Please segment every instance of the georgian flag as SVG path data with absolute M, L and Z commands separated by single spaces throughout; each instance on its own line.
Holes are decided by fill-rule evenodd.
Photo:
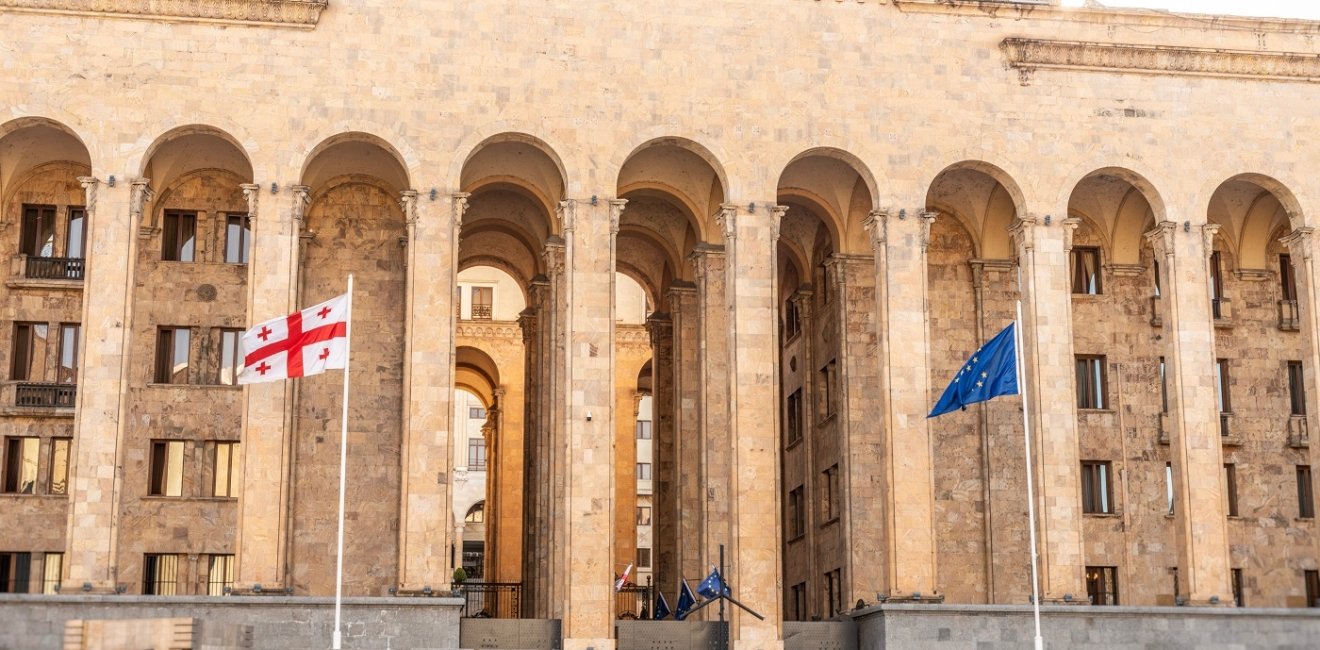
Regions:
M 347 293 L 327 301 L 282 318 L 275 319 L 258 324 L 244 334 L 241 341 L 244 358 L 244 366 L 238 377 L 238 384 L 251 384 L 319 374 L 328 369 L 344 369 L 347 361 L 347 326 L 352 304 Z

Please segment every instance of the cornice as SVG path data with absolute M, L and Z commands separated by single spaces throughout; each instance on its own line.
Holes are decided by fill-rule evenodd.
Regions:
M 1240 78 L 1300 82 L 1320 82 L 1320 54 L 1232 50 L 1159 45 L 1141 45 L 1020 38 L 1006 38 L 999 44 L 1009 66 L 1018 70 L 1026 84 L 1032 71 L 1040 69 L 1086 70 L 1127 73 Z
M 1157 9 L 1100 6 L 1090 7 L 1066 7 L 1049 5 L 1047 0 L 1038 1 L 1028 0 L 890 0 L 895 7 L 905 12 L 933 13 L 999 19 L 1084 23 L 1107 27 L 1126 26 L 1248 32 L 1254 33 L 1313 34 L 1320 32 L 1320 21 L 1292 18 L 1280 18 L 1175 12 Z
M 57 14 L 94 17 L 272 26 L 313 29 L 316 25 L 329 0 L 93 0 L 0 0 L 0 13 L 24 13 Z

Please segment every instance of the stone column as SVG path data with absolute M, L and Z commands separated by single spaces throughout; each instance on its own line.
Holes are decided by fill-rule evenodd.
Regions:
M 565 479 L 558 523 L 563 529 L 561 549 L 564 561 L 555 565 L 564 577 L 565 588 L 561 602 L 565 650 L 607 650 L 613 648 L 613 577 L 617 571 L 612 565 L 612 553 L 601 551 L 613 547 L 614 456 L 613 437 L 615 415 L 614 388 L 614 246 L 623 200 L 613 200 L 600 207 L 569 200 L 563 213 L 565 240 L 567 350 L 563 360 L 567 376 L 566 392 L 562 393 L 564 437 L 558 452 L 563 454 L 562 473 L 556 475 Z
M 653 490 L 652 547 L 654 584 L 663 589 L 677 584 L 676 554 L 682 543 L 678 534 L 677 505 L 678 488 L 682 481 L 676 452 L 675 427 L 676 412 L 675 361 L 675 324 L 669 313 L 653 312 L 647 321 L 652 351 L 652 397 L 653 427 L 652 436 L 654 471 L 653 476 Z
M 289 495 L 292 485 L 293 381 L 252 384 L 244 390 L 244 419 L 241 449 L 244 479 L 238 506 L 235 591 L 243 592 L 257 585 L 277 589 L 288 585 Z M 310 187 L 298 185 L 270 195 L 260 203 L 261 188 L 255 184 L 242 186 L 249 201 L 253 245 L 248 267 L 248 325 L 290 314 L 298 309 L 300 239 L 303 217 L 309 202 Z
M 1315 312 L 1320 303 L 1320 269 L 1315 258 L 1315 241 L 1314 230 L 1308 226 L 1296 229 L 1281 240 L 1288 248 L 1295 271 L 1300 319 L 1300 329 L 1306 341 L 1305 356 L 1303 361 L 1306 404 L 1306 433 L 1309 441 L 1309 432 L 1318 426 L 1316 419 L 1320 411 L 1320 333 L 1320 315 Z M 1311 467 L 1320 467 L 1320 445 L 1309 445 Z
M 543 278 L 532 282 L 528 290 L 528 307 L 519 315 L 519 325 L 522 331 L 525 358 L 523 456 L 524 480 L 523 503 L 524 521 L 522 530 L 524 551 L 522 555 L 523 615 L 530 617 L 540 616 L 539 609 L 544 599 L 538 595 L 543 584 L 544 561 L 542 555 L 544 529 L 540 521 L 544 511 L 538 509 L 545 490 L 545 476 L 541 469 L 542 414 L 540 408 L 543 398 L 541 329 L 539 321 L 546 292 Z
M 85 586 L 98 593 L 113 593 L 118 579 L 117 541 L 122 449 L 128 387 L 129 354 L 133 311 L 131 291 L 94 291 L 93 287 L 133 287 L 136 267 L 137 227 L 141 222 L 142 206 L 152 195 L 145 182 L 122 183 L 113 188 L 92 177 L 78 178 L 85 191 L 88 223 L 85 290 L 82 303 L 83 357 L 78 369 L 77 414 L 71 460 L 65 581 L 62 588 L 68 593 L 80 593 Z
M 1010 230 L 1019 259 L 1025 370 L 1025 388 L 1029 393 L 1031 431 L 1035 480 L 1041 590 L 1042 600 L 1060 600 L 1066 595 L 1084 595 L 1079 443 L 1077 429 L 1075 361 L 1072 345 L 1071 292 L 1068 272 L 1073 220 L 1052 226 L 1028 216 L 1020 218 Z
M 1207 224 L 1194 228 L 1165 221 L 1146 235 L 1160 264 L 1162 299 L 1166 306 L 1163 335 L 1166 346 L 1171 459 L 1175 493 L 1174 519 L 1179 557 L 1179 585 L 1192 604 L 1209 604 L 1213 597 L 1222 605 L 1232 605 L 1227 519 L 1224 509 L 1222 444 L 1214 378 L 1215 336 L 1209 290 L 1209 260 L 1217 225 Z
M 671 493 L 665 500 L 657 499 L 657 514 L 663 527 L 665 520 L 672 521 L 674 544 L 669 550 L 670 558 L 667 563 L 663 556 L 665 549 L 661 547 L 661 565 L 656 574 L 658 587 L 670 595 L 671 608 L 677 599 L 678 582 L 682 576 L 697 576 L 702 570 L 703 532 L 702 461 L 703 372 L 701 368 L 701 316 L 697 287 L 685 282 L 677 282 L 669 288 L 668 296 L 673 338 L 671 372 L 664 380 L 672 382 L 673 392 L 671 440 L 674 460 L 674 481 Z M 658 442 L 664 431 L 658 431 L 656 435 Z
M 759 212 L 725 203 L 716 219 L 724 234 L 728 254 L 726 296 L 730 317 L 729 374 L 731 383 L 730 420 L 733 448 L 728 495 L 716 495 L 731 504 L 732 536 L 727 577 L 741 601 L 767 617 L 762 621 L 733 609 L 730 634 L 735 650 L 783 648 L 781 633 L 782 574 L 779 494 L 779 455 L 776 387 L 778 346 L 775 286 L 775 254 L 780 219 L 787 208 L 767 205 Z
M 404 395 L 405 415 L 401 455 L 401 471 L 398 587 L 407 590 L 446 586 L 451 578 L 450 545 L 458 538 L 452 537 L 452 409 L 456 280 L 457 268 L 457 237 L 467 202 L 467 194 L 454 194 L 445 203 L 420 199 L 416 191 L 404 190 L 400 202 L 408 227 Z
M 913 593 L 885 578 L 886 540 L 900 541 L 885 528 L 885 513 L 895 512 L 890 506 L 876 507 L 872 496 L 882 494 L 898 497 L 884 480 L 888 475 L 884 460 L 901 458 L 885 447 L 882 433 L 887 430 L 878 414 L 887 413 L 890 418 L 904 417 L 911 423 L 925 400 L 923 386 L 900 382 L 901 390 L 910 392 L 916 401 L 901 413 L 885 406 L 894 402 L 881 393 L 881 388 L 899 388 L 880 381 L 881 364 L 876 363 L 877 351 L 888 352 L 888 347 L 877 345 L 878 340 L 891 340 L 918 357 L 926 339 L 924 302 L 890 301 L 888 314 L 912 312 L 915 316 L 896 320 L 877 319 L 876 261 L 873 257 L 835 254 L 826 262 L 836 299 L 833 303 L 837 316 L 838 353 L 839 422 L 841 486 L 843 505 L 844 546 L 851 556 L 844 564 L 843 604 L 849 608 L 859 599 L 874 600 L 874 595 L 888 584 L 890 597 Z M 920 428 L 900 430 L 913 444 L 918 444 L 926 432 L 924 413 L 920 413 Z M 925 296 L 925 285 L 913 286 L 912 272 L 895 279 L 903 289 Z M 907 251 L 907 257 L 920 259 L 920 274 L 924 281 L 924 249 Z M 884 339 L 877 339 L 877 321 L 889 326 Z M 809 300 L 802 300 L 798 313 L 810 312 Z M 919 583 L 910 586 L 924 593 L 933 586 Z M 912 541 L 912 529 L 905 526 L 901 535 Z M 914 556 L 909 563 L 921 566 L 921 555 Z M 907 502 L 904 507 L 920 507 L 920 503 Z M 903 331 L 914 326 L 919 327 L 919 332 Z M 914 372 L 910 367 L 903 366 L 901 372 Z M 897 270 L 890 256 L 890 271 Z M 813 358 L 807 368 L 817 367 Z
M 697 514 L 695 537 L 689 537 L 680 566 L 684 577 L 699 580 L 718 559 L 719 546 L 723 543 L 728 551 L 731 547 L 729 509 L 731 495 L 729 490 L 730 458 L 734 439 L 731 434 L 729 416 L 731 399 L 729 391 L 730 361 L 728 304 L 726 298 L 726 261 L 724 248 L 698 245 L 689 258 L 694 267 L 697 290 L 697 378 L 698 433 L 693 450 L 680 450 L 680 463 L 684 470 L 696 472 L 695 502 L 682 498 L 679 506 L 685 520 L 687 508 L 693 508 Z M 701 615 L 712 621 L 714 616 L 704 610 Z
M 542 437 L 539 441 L 538 463 L 545 489 L 541 495 L 537 521 L 543 528 L 540 542 L 545 545 L 538 555 L 543 558 L 543 583 L 539 597 L 543 599 L 544 608 L 542 617 L 564 619 L 567 596 L 567 567 L 566 538 L 568 526 L 565 493 L 568 469 L 564 459 L 567 448 L 565 421 L 568 405 L 566 382 L 569 375 L 566 330 L 568 311 L 566 243 L 560 240 L 546 244 L 544 254 L 548 279 L 542 314 L 542 366 L 543 376 L 541 409 Z M 562 201 L 559 208 L 560 223 L 566 224 L 564 231 L 566 239 L 572 235 L 573 201 Z
M 863 482 L 878 468 L 884 502 L 882 521 L 863 513 L 854 528 L 853 541 L 874 540 L 878 532 L 884 544 L 883 560 L 879 585 L 891 598 L 911 598 L 937 593 L 932 460 L 930 429 L 926 416 L 932 403 L 929 381 L 929 336 L 926 318 L 927 290 L 927 246 L 933 213 L 922 212 L 909 216 L 903 209 L 897 214 L 874 212 L 866 219 L 875 257 L 875 281 L 876 329 L 882 421 L 879 434 L 883 451 L 878 467 L 861 467 L 849 477 Z M 848 449 L 854 458 L 864 451 L 867 437 L 863 431 Z M 864 553 L 854 558 L 853 567 L 867 564 Z M 851 447 L 854 442 L 862 446 L 860 450 Z

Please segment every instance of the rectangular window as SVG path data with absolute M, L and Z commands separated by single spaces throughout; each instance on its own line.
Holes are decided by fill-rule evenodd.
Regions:
M 793 620 L 800 621 L 806 621 L 808 618 L 807 605 L 807 586 L 805 582 L 801 582 L 791 586 L 789 610 Z
M 189 375 L 190 345 L 191 331 L 187 328 L 163 327 L 158 330 L 158 338 L 156 352 L 154 382 L 160 384 L 187 384 Z
M 825 608 L 826 616 L 831 618 L 835 615 L 843 610 L 843 598 L 841 580 L 841 569 L 835 569 L 824 574 L 826 588 L 825 597 Z
M 835 411 L 836 391 L 836 380 L 835 376 L 836 363 L 833 359 L 821 368 L 818 374 L 819 417 L 826 418 L 834 415 Z
M 1100 249 L 1095 247 L 1074 247 L 1071 252 L 1072 293 L 1081 294 L 1097 295 L 1101 293 Z
M 1320 607 L 1320 571 L 1314 570 L 1305 570 L 1304 575 L 1307 607 Z
M 471 287 L 471 318 L 474 320 L 492 320 L 493 298 L 493 287 Z
M 1087 566 L 1085 570 L 1087 591 L 1091 605 L 1118 605 L 1119 603 L 1116 571 L 1116 567 L 1108 566 Z
M 86 222 L 86 210 L 80 206 L 76 207 L 70 206 L 68 214 L 68 226 L 65 239 L 65 257 L 76 259 L 82 259 L 85 255 Z
M 1297 301 L 1297 290 L 1295 272 L 1289 254 L 1281 254 L 1279 257 L 1279 267 L 1280 271 L 1279 276 L 1280 281 L 1281 299 L 1285 301 Z
M 1243 574 L 1243 569 L 1239 568 L 1231 568 L 1231 587 L 1236 607 L 1245 607 L 1244 581 Z
M 149 495 L 178 497 L 182 495 L 183 462 L 184 448 L 183 441 L 158 441 L 151 442 L 151 453 L 149 473 Z
M 1296 467 L 1297 487 L 1299 510 L 1299 518 L 1309 519 L 1314 518 L 1313 486 L 1311 468 L 1309 465 L 1300 465 Z
M 794 444 L 802 440 L 802 425 L 803 419 L 802 390 L 798 389 L 788 396 L 786 407 L 785 437 L 788 445 Z
M 1161 295 L 1162 289 L 1161 268 L 1158 260 L 1157 259 L 1153 261 L 1154 280 L 1154 296 L 1158 299 Z
M 637 439 L 642 440 L 648 440 L 653 438 L 653 421 L 649 420 L 636 420 L 636 429 Z
M 652 468 L 651 463 L 637 463 L 636 468 L 637 480 L 652 480 Z
M 1220 413 L 1231 413 L 1230 377 L 1229 368 L 1229 363 L 1227 359 L 1217 359 L 1215 363 L 1215 377 L 1216 399 L 1217 406 Z
M 792 339 L 800 333 L 800 317 L 799 310 L 796 298 L 791 298 L 784 303 L 784 340 L 787 341 Z
M 641 526 L 651 526 L 651 507 L 647 506 L 638 506 L 636 510 L 637 516 L 636 525 Z
M 8 437 L 5 441 L 4 492 L 14 494 L 35 494 L 38 471 L 38 462 L 40 446 L 40 439 L 36 437 Z
M 1222 318 L 1223 284 L 1223 280 L 1221 270 L 1221 257 L 1219 251 L 1215 251 L 1211 254 L 1209 263 L 1210 287 L 1213 317 L 1216 319 Z
M 787 518 L 788 522 L 787 531 L 789 540 L 797 539 L 806 533 L 806 512 L 804 494 L 804 486 L 800 485 L 789 492 Z
M 49 552 L 44 554 L 43 569 L 43 580 L 42 593 L 48 595 L 56 594 L 62 578 L 63 556 L 63 552 Z
M 22 223 L 20 229 L 20 253 L 32 257 L 50 258 L 54 256 L 55 226 L 55 220 L 56 210 L 54 206 L 44 205 L 25 205 L 23 207 Z
M 173 211 L 168 211 L 164 214 L 162 245 L 162 260 L 169 261 L 193 262 L 195 259 L 196 213 Z
M 637 550 L 636 567 L 639 569 L 646 569 L 651 567 L 651 548 L 643 548 L 639 547 Z
M 1301 361 L 1287 361 L 1287 370 L 1290 401 L 1290 415 L 1301 416 L 1306 414 L 1306 407 L 1303 366 Z
M 31 553 L 25 552 L 15 552 L 11 553 L 0 553 L 0 593 L 29 593 L 30 589 L 31 567 Z
M 142 595 L 161 595 L 172 596 L 177 594 L 178 562 L 178 556 L 171 554 L 148 554 L 144 557 Z
M 1083 512 L 1087 514 L 1113 514 L 1112 487 L 1110 479 L 1111 473 L 1111 464 L 1107 461 L 1082 461 L 1082 486 Z
M 66 495 L 68 491 L 68 480 L 69 460 L 72 438 L 53 438 L 52 445 L 49 472 L 48 494 L 55 495 Z
M 234 556 L 227 554 L 213 554 L 208 557 L 208 570 L 207 595 L 214 596 L 225 596 L 228 589 L 232 588 L 234 578 Z
M 1168 398 L 1167 379 L 1165 357 L 1159 357 L 1159 377 L 1161 390 L 1162 408 L 1161 413 L 1168 413 Z
M 50 327 L 45 323 L 25 322 L 16 322 L 14 326 L 13 353 L 11 364 L 11 379 L 18 381 L 46 381 L 47 344 Z
M 487 417 L 485 408 L 478 406 L 469 407 L 469 412 L 468 419 L 483 420 Z
M 81 328 L 79 324 L 63 323 L 60 327 L 59 359 L 58 363 L 56 381 L 63 384 L 76 384 L 78 367 L 78 353 L 80 341 L 80 332 Z
M 1105 356 L 1087 355 L 1078 355 L 1076 359 L 1077 397 L 1077 408 L 1082 409 L 1107 409 L 1106 374 Z
M 824 523 L 828 523 L 838 518 L 840 509 L 839 470 L 837 463 L 822 473 L 820 489 L 821 499 L 821 518 Z
M 1229 463 L 1224 465 L 1225 505 L 1226 516 L 1235 517 L 1239 516 L 1238 507 L 1238 500 L 1236 482 L 1236 471 L 1235 464 Z
M 485 437 L 480 436 L 468 437 L 468 467 L 471 469 L 485 469 L 487 461 L 487 450 Z
M 241 461 L 240 453 L 241 449 L 239 442 L 216 442 L 214 456 L 213 486 L 212 497 L 237 498 L 241 488 L 237 479 Z
M 226 220 L 225 263 L 245 264 L 249 261 L 251 245 L 251 220 L 247 214 L 228 214 Z
M 220 333 L 221 339 L 221 354 L 218 383 L 222 385 L 236 385 L 237 377 L 244 366 L 244 357 L 241 345 L 243 330 L 233 329 L 221 329 Z
M 1170 462 L 1166 462 L 1165 474 L 1166 480 L 1167 502 L 1167 515 L 1174 515 L 1174 491 L 1173 476 Z

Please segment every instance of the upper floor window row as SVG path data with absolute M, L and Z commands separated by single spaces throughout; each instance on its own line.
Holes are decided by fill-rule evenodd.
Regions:
M 203 232 L 199 233 L 199 212 L 171 210 L 165 212 L 162 223 L 162 245 L 161 260 L 168 261 L 193 262 L 198 260 L 198 239 L 207 235 L 202 222 Z M 251 218 L 245 214 L 224 214 L 222 219 L 214 220 L 223 226 L 223 263 L 246 264 L 250 260 L 251 245 Z
M 43 205 L 23 204 L 19 238 L 19 253 L 34 258 L 54 258 L 59 257 L 80 259 L 84 257 L 86 232 L 86 210 L 81 206 L 68 206 L 62 211 L 53 205 Z

